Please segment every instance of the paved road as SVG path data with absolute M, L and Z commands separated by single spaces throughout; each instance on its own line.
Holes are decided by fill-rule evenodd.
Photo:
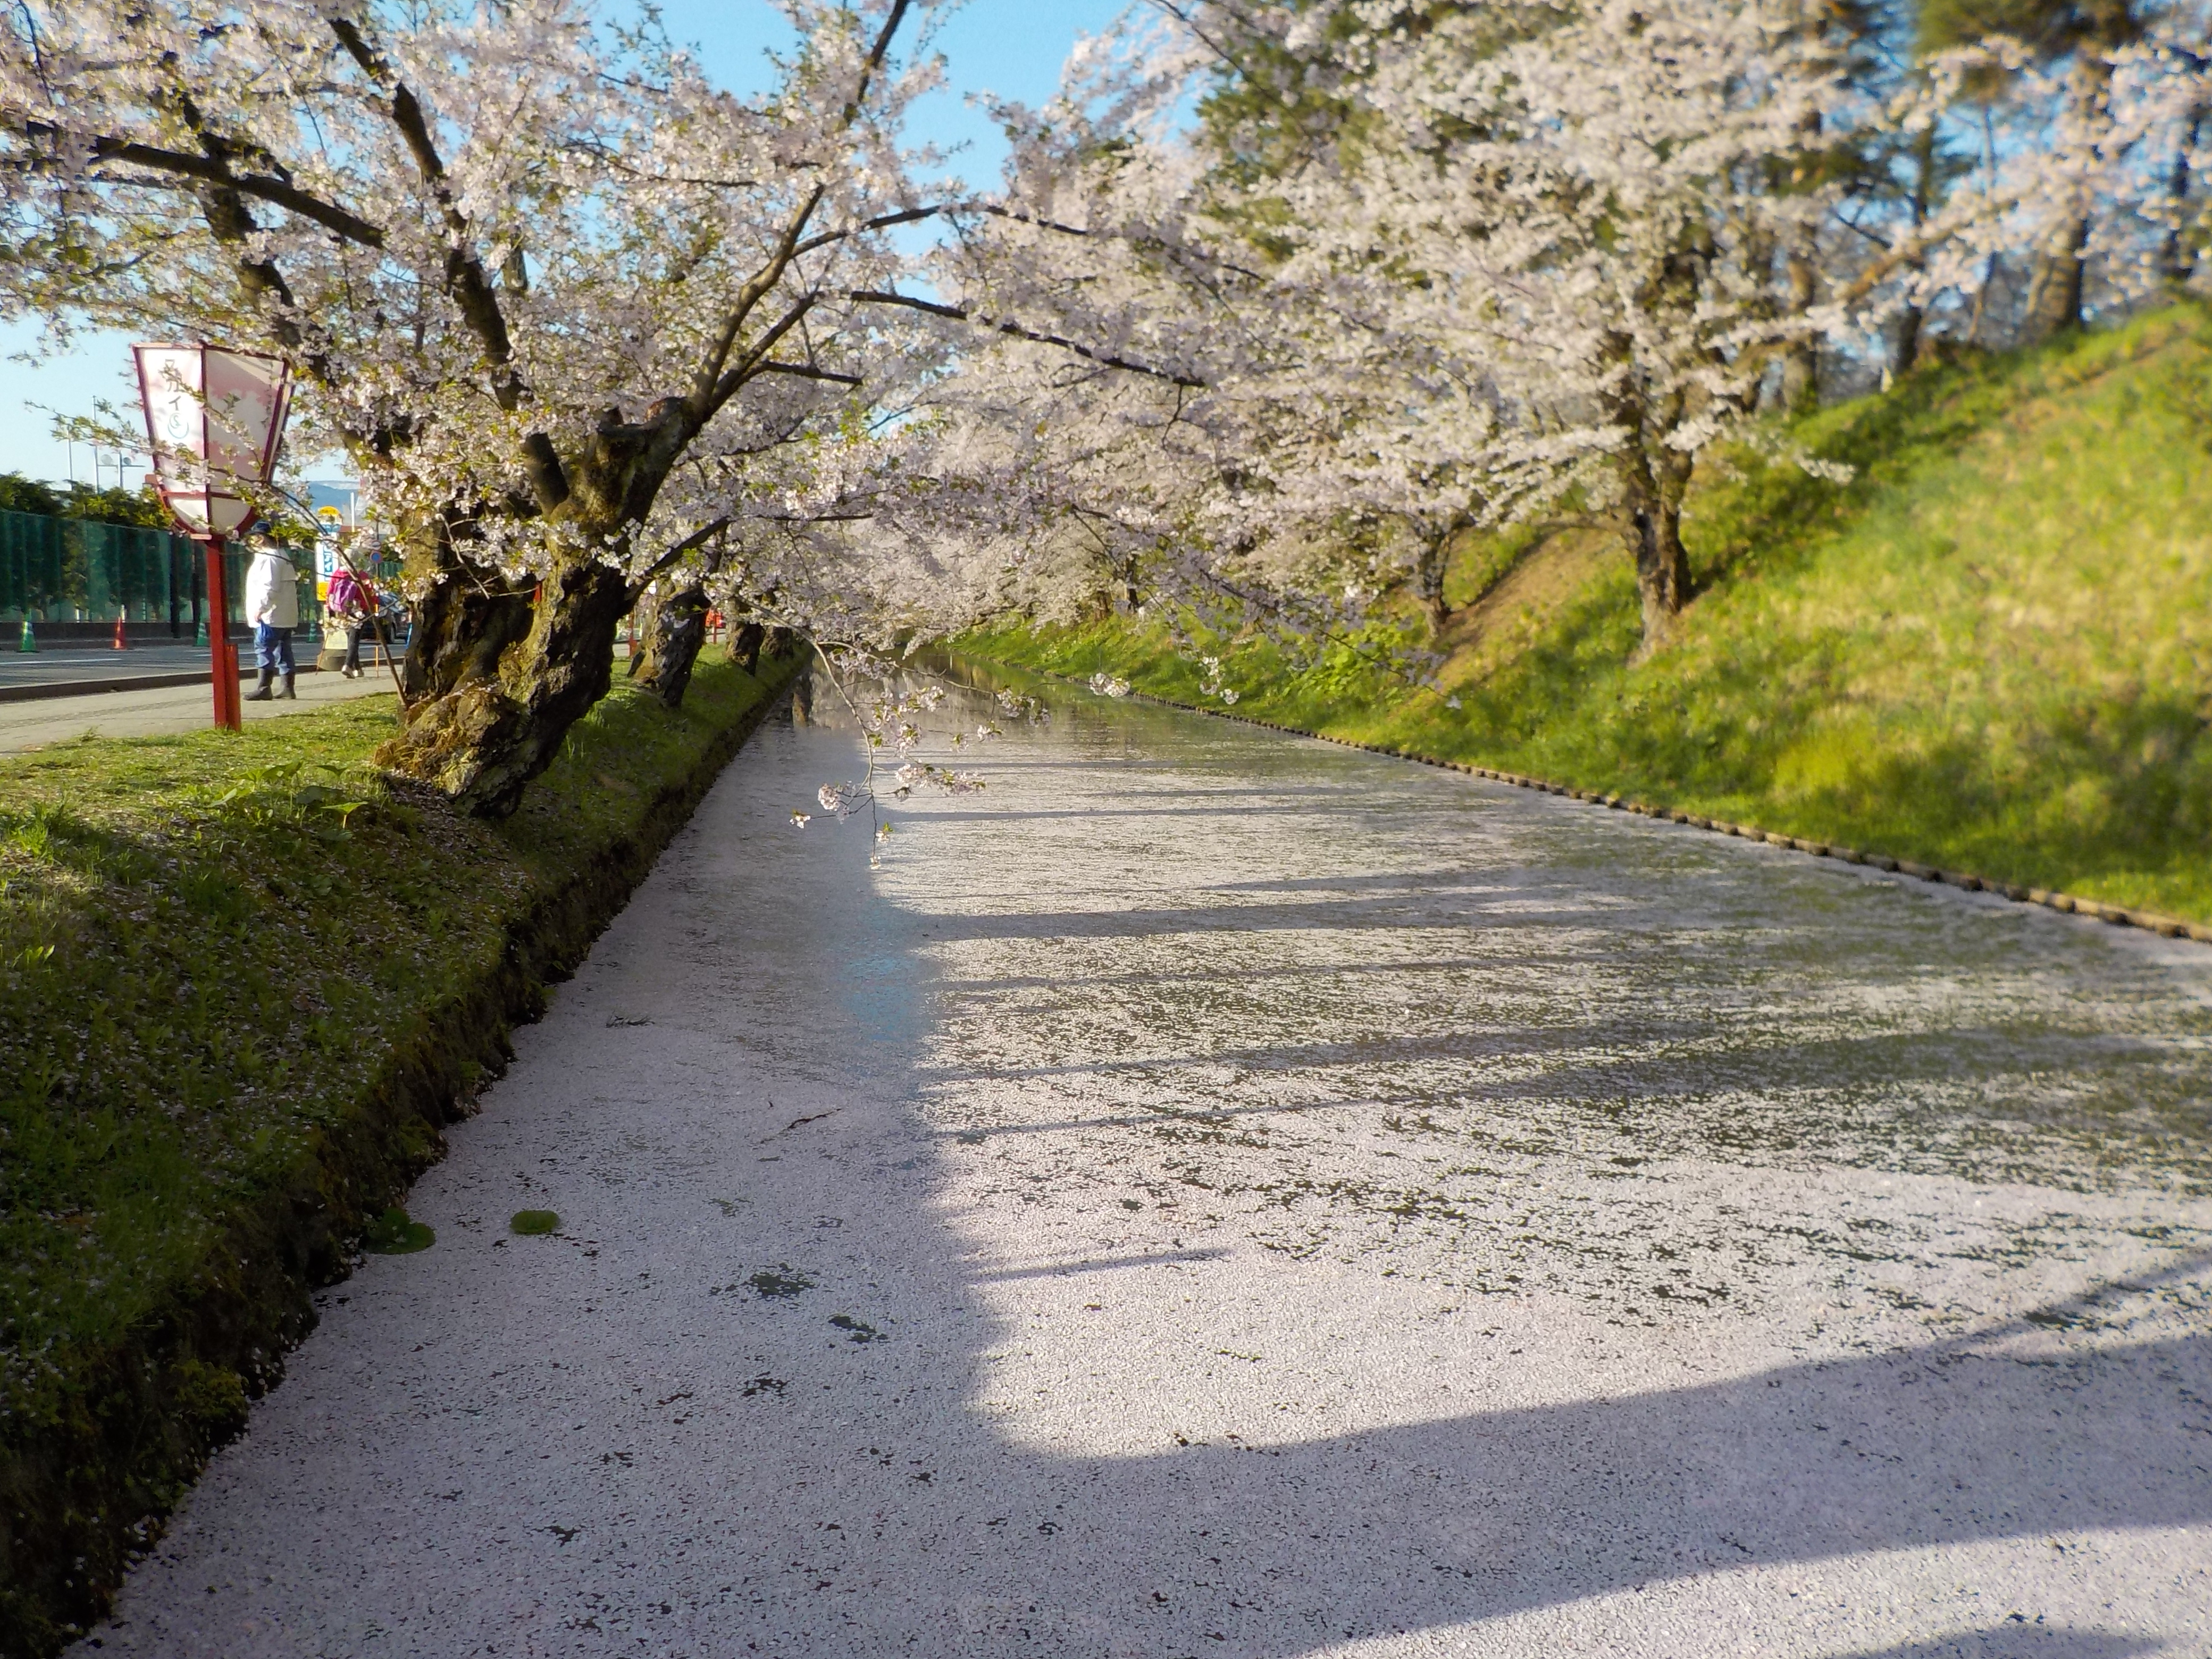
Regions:
M 15 642 L 0 623 L 0 688 L 46 684 L 76 679 L 103 679 L 137 675 L 163 675 L 197 671 L 204 673 L 210 659 L 206 645 L 162 641 L 137 643 L 123 653 L 92 645 L 49 646 L 26 654 L 12 648 Z
M 856 825 L 789 828 L 786 812 L 857 763 L 848 732 L 781 724 L 755 739 L 416 1192 L 436 1247 L 367 1264 L 322 1298 L 324 1323 L 131 1583 L 101 1651 L 175 1655 L 1772 1655 L 2075 1659 L 2212 1653 L 2212 951 L 1237 726 L 1070 695 L 1050 728 L 987 747 L 988 793 L 903 806 L 879 872 Z M 509 1236 L 521 1207 L 560 1212 L 554 1237 Z
M 123 691 L 0 703 L 0 753 L 15 752 L 92 733 L 105 737 L 161 735 L 202 729 L 211 723 L 212 690 L 204 683 L 148 690 Z M 337 673 L 302 673 L 295 678 L 296 700 L 243 704 L 247 720 L 277 718 L 356 696 L 393 693 L 389 674 L 349 681 Z
M 182 641 L 158 641 L 137 642 L 123 653 L 94 644 L 50 645 L 29 654 L 15 651 L 4 623 L 0 623 L 0 689 L 78 680 L 105 681 L 125 678 L 207 672 L 210 658 L 208 645 Z M 303 664 L 313 662 L 321 643 L 304 628 L 295 637 L 295 659 Z M 251 640 L 234 640 L 244 670 L 250 675 L 255 660 Z M 380 673 L 389 674 L 372 643 L 364 641 L 363 657 Z

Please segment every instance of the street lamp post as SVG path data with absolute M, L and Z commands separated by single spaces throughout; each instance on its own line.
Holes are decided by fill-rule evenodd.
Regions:
M 205 545 L 215 725 L 235 731 L 242 726 L 239 662 L 228 637 L 224 544 L 257 515 L 252 493 L 269 484 L 289 407 L 289 385 L 287 363 L 273 356 L 197 343 L 133 346 L 157 489 L 183 533 Z

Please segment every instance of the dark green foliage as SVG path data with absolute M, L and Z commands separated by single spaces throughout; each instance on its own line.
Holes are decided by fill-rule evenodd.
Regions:
M 1917 44 L 1923 53 L 1974 45 L 1999 35 L 2019 40 L 2047 59 L 2058 58 L 2082 46 L 2109 48 L 2126 44 L 2140 33 L 2145 7 L 2129 0 L 1922 0 L 1917 15 Z
M 76 481 L 60 488 L 14 472 L 0 473 L 0 511 L 12 511 L 158 529 L 171 528 L 171 518 L 157 495 L 149 490 L 127 490 L 119 487 L 95 488 Z
M 14 472 L 0 472 L 0 511 L 11 511 L 53 516 L 63 515 L 62 498 L 60 493 L 42 481 L 30 479 Z

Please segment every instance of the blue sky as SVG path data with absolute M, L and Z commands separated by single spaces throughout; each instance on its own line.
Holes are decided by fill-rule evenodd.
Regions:
M 1036 104 L 1052 94 L 1066 53 L 1079 34 L 1100 33 L 1126 8 L 1127 0 L 968 0 L 939 24 L 934 45 L 947 58 L 949 88 L 917 105 L 908 131 L 915 142 L 962 147 L 951 166 L 973 183 L 994 179 L 1004 152 L 1003 140 L 982 112 L 968 106 L 967 94 L 987 92 Z M 127 406 L 134 393 L 128 381 L 128 341 L 121 336 L 86 335 L 71 352 L 34 367 L 9 360 L 36 343 L 38 326 L 28 321 L 0 325 L 0 470 L 59 480 L 93 478 L 93 457 L 82 445 L 72 453 L 50 434 L 51 411 L 90 413 L 94 398 L 105 396 Z M 766 85 L 765 51 L 787 46 L 792 38 L 780 15 L 764 0 L 663 0 L 662 15 L 673 39 L 696 48 L 710 75 L 735 91 L 751 91 Z M 134 484 L 144 463 L 131 456 L 122 469 Z M 103 463 L 106 481 L 115 480 L 116 463 L 110 456 Z

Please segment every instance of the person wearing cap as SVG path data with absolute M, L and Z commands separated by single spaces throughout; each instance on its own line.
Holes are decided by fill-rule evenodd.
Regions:
M 295 698 L 292 632 L 300 621 L 297 570 L 289 552 L 265 533 L 252 538 L 252 556 L 246 577 L 246 611 L 255 631 L 258 676 L 257 687 L 246 701 L 270 701 L 272 678 L 278 679 L 281 689 L 276 695 L 287 699 Z

